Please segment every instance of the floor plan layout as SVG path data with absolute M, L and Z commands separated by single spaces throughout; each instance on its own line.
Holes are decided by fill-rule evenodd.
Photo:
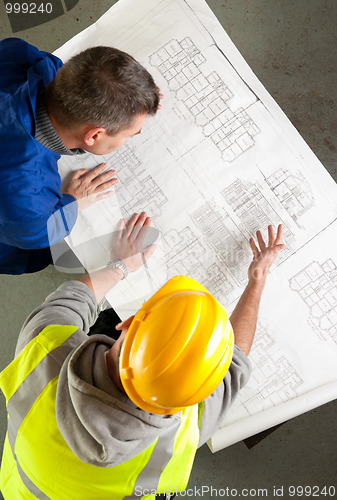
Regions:
M 319 337 L 324 339 L 328 334 L 337 345 L 337 267 L 333 259 L 329 259 L 323 263 L 313 262 L 290 279 L 290 288 L 298 293 L 310 311 L 311 318 L 310 322 Z
M 194 117 L 195 123 L 202 127 L 204 135 L 210 137 L 222 154 L 222 158 L 226 161 L 232 161 L 255 144 L 254 137 L 259 132 L 258 128 L 245 110 L 239 109 L 235 112 L 231 110 L 230 103 L 233 94 L 215 71 L 207 75 L 203 73 L 202 69 L 205 58 L 190 38 L 186 37 L 182 41 L 172 40 L 163 46 L 150 57 L 150 63 L 158 69 L 165 79 L 170 90 L 174 91 L 178 100 L 182 101 Z

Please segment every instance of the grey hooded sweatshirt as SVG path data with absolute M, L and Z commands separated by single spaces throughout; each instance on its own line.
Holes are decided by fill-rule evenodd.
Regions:
M 172 435 L 172 430 L 178 429 L 180 422 L 180 413 L 172 415 L 156 415 L 141 410 L 123 393 L 118 389 L 108 375 L 105 356 L 115 341 L 104 335 L 87 336 L 90 327 L 97 318 L 97 304 L 95 296 L 87 286 L 78 281 L 71 281 L 63 284 L 44 301 L 27 319 L 20 333 L 16 350 L 16 355 L 48 325 L 72 325 L 77 326 L 73 349 L 64 360 L 59 375 L 56 399 L 56 410 L 57 422 L 62 435 L 69 447 L 83 462 L 101 467 L 110 467 L 127 461 L 143 451 L 159 436 Z M 199 446 L 205 443 L 218 427 L 230 405 L 242 387 L 247 383 L 251 369 L 249 360 L 236 345 L 232 361 L 224 380 L 206 400 L 200 420 L 200 435 Z

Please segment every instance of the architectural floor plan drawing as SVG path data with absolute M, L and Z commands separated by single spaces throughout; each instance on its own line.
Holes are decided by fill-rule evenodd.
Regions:
M 261 302 L 258 329 L 250 357 L 253 369 L 251 380 L 229 412 L 226 420 L 209 442 L 210 448 L 215 451 L 306 411 L 337 397 L 336 358 L 337 354 L 336 279 L 337 188 L 335 183 L 246 63 L 218 22 L 204 0 L 119 0 L 98 22 L 66 43 L 55 53 L 64 60 L 81 50 L 94 45 L 114 46 L 131 54 L 150 71 L 164 96 L 162 107 L 155 116 L 147 119 L 141 133 L 110 154 L 99 157 L 88 154 L 75 158 L 63 157 L 58 164 L 63 181 L 74 170 L 84 166 L 89 169 L 103 162 L 116 171 L 119 182 L 112 197 L 82 212 L 68 240 L 89 272 L 106 264 L 119 219 L 146 209 L 158 233 L 158 248 L 146 267 L 131 275 L 106 296 L 122 317 L 131 314 L 172 275 L 185 274 L 201 282 L 231 313 L 247 283 L 247 270 L 252 257 L 248 239 L 260 229 L 266 237 L 268 224 L 283 224 L 286 246 L 271 269 Z
M 296 173 L 292 173 L 284 169 L 279 169 L 266 179 L 266 181 L 272 191 L 283 205 L 299 228 L 301 229 L 300 218 L 305 212 L 314 207 L 314 199 L 310 185 L 305 178 L 300 172 L 296 175 Z
M 293 252 L 292 245 L 294 242 L 295 235 L 289 227 L 286 222 L 282 220 L 282 214 L 270 202 L 270 195 L 267 197 L 260 188 L 259 185 L 237 179 L 234 183 L 232 183 L 221 192 L 227 203 L 235 213 L 236 216 L 244 226 L 248 234 L 255 234 L 258 229 L 267 227 L 270 224 L 276 226 L 282 221 L 284 238 L 287 244 L 286 248 L 278 260 L 285 259 Z
M 230 103 L 233 94 L 218 74 L 214 71 L 207 75 L 203 73 L 202 69 L 206 59 L 190 38 L 186 37 L 182 41 L 171 40 L 152 55 L 149 60 L 151 65 L 157 68 L 167 82 L 169 89 L 174 91 L 178 100 L 183 102 L 186 107 L 191 113 L 197 125 L 201 126 L 205 135 L 211 138 L 214 143 L 221 152 L 223 160 L 232 161 L 255 144 L 254 136 L 259 132 L 258 128 L 245 110 L 238 108 L 235 112 L 231 110 Z
M 313 262 L 306 267 L 290 279 L 290 288 L 298 293 L 310 311 L 311 319 L 310 323 L 320 338 L 325 339 L 328 334 L 337 345 L 337 267 L 334 261 L 330 258 L 323 263 Z

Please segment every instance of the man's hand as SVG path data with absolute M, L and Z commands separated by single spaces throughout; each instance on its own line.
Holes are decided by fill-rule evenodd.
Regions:
M 268 246 L 264 241 L 260 231 L 256 232 L 258 247 L 253 238 L 250 238 L 250 244 L 253 254 L 253 260 L 248 271 L 248 275 L 249 281 L 230 318 L 234 333 L 235 343 L 246 355 L 249 353 L 253 340 L 256 328 L 258 311 L 261 296 L 268 272 L 278 253 L 285 246 L 282 242 L 282 225 L 279 224 L 276 239 L 274 233 L 272 225 L 268 226 Z
M 107 163 L 103 163 L 88 172 L 84 169 L 77 170 L 72 176 L 65 188 L 64 193 L 70 194 L 76 198 L 78 202 L 79 210 L 87 208 L 98 201 L 105 199 L 113 195 L 113 191 L 103 192 L 118 183 L 118 179 L 114 177 L 116 173 L 115 169 L 104 172 L 107 167 Z
M 118 259 L 122 261 L 130 272 L 137 271 L 154 252 L 157 246 L 153 244 L 144 249 L 144 239 L 151 225 L 151 218 L 147 216 L 146 212 L 142 212 L 140 215 L 137 213 L 133 215 L 126 225 L 124 219 L 121 220 L 116 235 L 115 241 L 112 248 L 111 255 L 111 259 Z
M 268 225 L 268 245 L 265 243 L 260 231 L 257 231 L 256 235 L 259 248 L 257 246 L 253 238 L 250 238 L 250 244 L 253 254 L 253 260 L 248 270 L 248 276 L 250 283 L 259 280 L 263 285 L 270 268 L 277 256 L 280 250 L 284 248 L 283 239 L 283 233 L 282 226 L 281 223 L 278 227 L 276 238 L 272 225 Z
M 151 220 L 144 211 L 140 215 L 135 213 L 126 225 L 124 219 L 120 222 L 111 253 L 111 259 L 117 259 L 122 260 L 130 273 L 140 268 L 155 251 L 156 245 L 152 244 L 144 249 L 144 239 L 146 234 L 150 229 Z M 83 276 L 77 279 L 85 284 L 95 295 L 98 303 L 102 300 L 106 293 L 122 279 L 122 271 L 119 269 L 106 267 L 98 271 Z

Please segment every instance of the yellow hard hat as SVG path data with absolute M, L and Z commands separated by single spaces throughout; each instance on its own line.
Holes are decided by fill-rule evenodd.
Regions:
M 120 358 L 120 376 L 122 384 L 128 396 L 137 406 L 146 411 L 157 414 L 171 414 L 202 401 L 214 391 L 224 377 L 231 362 L 234 344 L 233 331 L 226 311 L 204 287 L 194 280 L 185 276 L 174 276 L 146 302 L 142 306 L 135 316 L 129 328 L 123 343 Z

